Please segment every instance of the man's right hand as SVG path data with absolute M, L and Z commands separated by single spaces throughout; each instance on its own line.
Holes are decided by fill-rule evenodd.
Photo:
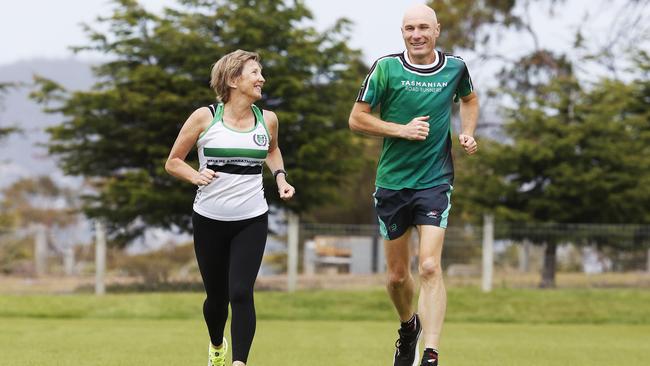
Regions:
M 407 124 L 402 126 L 400 133 L 400 137 L 409 140 L 416 140 L 421 141 L 426 139 L 429 133 L 429 124 L 427 121 L 429 120 L 429 116 L 421 116 L 413 119 Z

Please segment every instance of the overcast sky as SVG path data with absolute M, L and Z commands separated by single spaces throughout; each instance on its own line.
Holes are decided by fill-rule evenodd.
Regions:
M 110 14 L 112 7 L 110 0 L 19 0 L 15 1 L 3 0 L 0 10 L 0 65 L 33 58 L 61 58 L 72 57 L 72 52 L 68 50 L 68 46 L 89 44 L 85 35 L 81 30 L 80 23 L 92 23 L 99 14 Z M 304 0 L 314 14 L 316 27 L 321 30 L 332 24 L 340 17 L 347 17 L 355 23 L 349 45 L 363 50 L 365 60 L 370 64 L 378 57 L 398 51 L 403 48 L 399 29 L 403 12 L 410 4 L 427 2 L 423 0 Z M 575 31 L 588 18 L 587 27 L 583 26 L 584 35 L 595 44 L 602 44 L 606 42 L 618 6 L 631 0 L 566 0 L 551 16 L 548 11 L 549 0 L 534 2 L 535 8 L 530 12 L 532 25 L 540 38 L 540 46 L 565 52 L 570 51 Z M 495 51 L 501 55 L 516 56 L 529 52 L 532 48 L 532 39 L 523 32 L 511 34 L 494 45 Z M 496 72 L 466 53 L 461 55 L 467 59 L 476 79 L 487 79 Z M 174 5 L 177 0 L 139 0 L 148 9 L 156 12 L 167 6 Z M 439 19 L 443 27 L 444 32 L 445 19 Z
M 110 13 L 112 6 L 108 0 L 29 0 L 3 1 L 0 7 L 0 44 L 2 48 L 0 55 L 0 64 L 6 64 L 21 60 L 41 57 L 50 58 L 61 58 L 73 54 L 66 48 L 71 45 L 81 45 L 89 43 L 79 25 L 81 22 L 92 23 L 97 15 Z M 344 16 L 353 20 L 356 25 L 351 44 L 362 49 L 367 57 L 378 57 L 401 47 L 399 29 L 402 12 L 411 4 L 425 2 L 409 0 L 307 0 L 306 4 L 314 13 L 317 28 L 323 29 L 339 18 Z M 164 7 L 175 4 L 176 0 L 139 0 L 148 10 L 159 11 Z M 370 16 L 368 9 L 372 9 L 374 16 Z

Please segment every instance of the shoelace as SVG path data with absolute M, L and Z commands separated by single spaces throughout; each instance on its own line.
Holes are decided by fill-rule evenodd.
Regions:
M 225 359 L 220 358 L 221 354 L 219 351 L 216 351 L 210 354 L 210 360 L 212 364 L 216 366 L 225 365 L 224 360 Z
M 400 357 L 408 357 L 408 355 L 409 347 L 407 343 L 402 343 L 400 338 L 395 342 L 395 346 L 397 349 L 397 356 Z

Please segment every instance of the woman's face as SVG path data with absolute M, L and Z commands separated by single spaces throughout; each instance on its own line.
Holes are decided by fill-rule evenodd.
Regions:
M 237 90 L 241 93 L 252 98 L 252 99 L 257 100 L 261 99 L 262 95 L 262 88 L 265 82 L 265 80 L 262 74 L 262 69 L 259 63 L 253 60 L 247 60 L 243 67 L 241 76 L 237 78 L 236 82 L 234 83 Z

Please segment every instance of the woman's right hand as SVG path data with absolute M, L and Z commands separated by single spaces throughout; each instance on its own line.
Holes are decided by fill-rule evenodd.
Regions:
M 192 183 L 199 186 L 203 186 L 208 184 L 212 182 L 213 179 L 217 177 L 217 173 L 210 169 L 206 168 L 196 173 L 192 180 Z

